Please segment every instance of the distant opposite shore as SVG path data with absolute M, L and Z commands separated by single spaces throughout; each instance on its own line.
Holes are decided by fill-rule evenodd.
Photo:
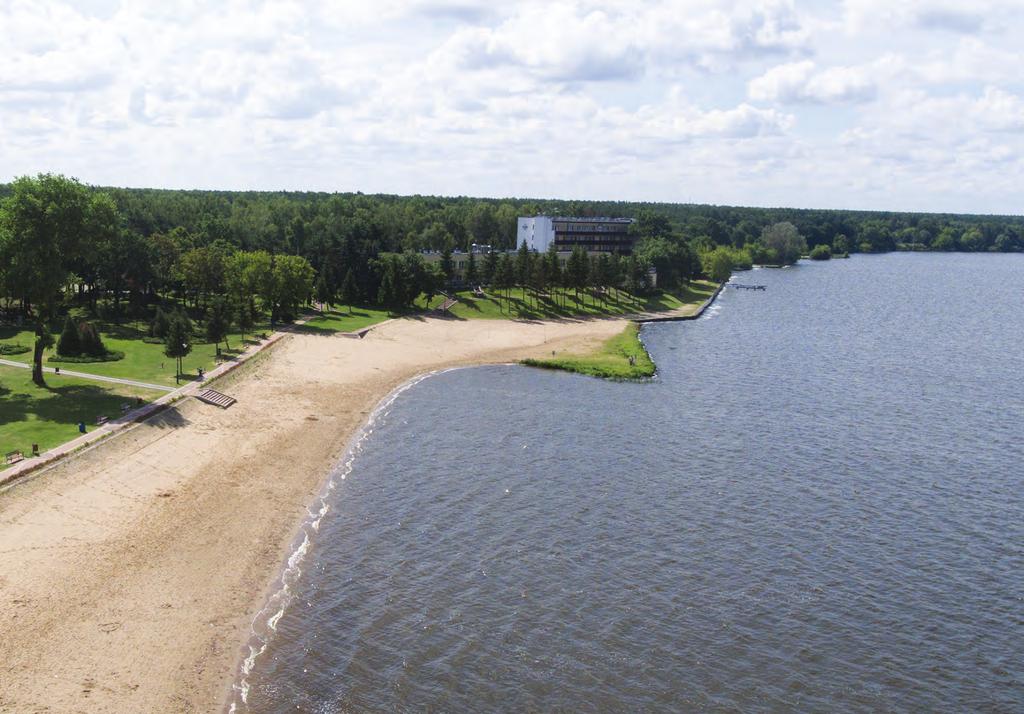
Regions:
M 0 494 L 0 594 L 9 612 L 0 624 L 0 711 L 214 711 L 224 705 L 255 612 L 259 610 L 309 505 L 353 435 L 381 399 L 414 376 L 443 368 L 592 352 L 630 325 L 624 318 L 533 322 L 423 318 L 394 320 L 377 327 L 361 339 L 294 333 L 216 384 L 239 401 L 227 411 L 190 399 Z

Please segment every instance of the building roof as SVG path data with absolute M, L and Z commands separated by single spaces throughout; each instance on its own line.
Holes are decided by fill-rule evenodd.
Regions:
M 551 218 L 553 222 L 586 222 L 609 223 L 631 224 L 636 221 L 632 218 L 597 217 L 567 217 L 555 216 Z

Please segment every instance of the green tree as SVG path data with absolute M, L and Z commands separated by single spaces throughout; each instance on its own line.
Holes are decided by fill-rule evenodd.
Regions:
M 428 309 L 431 302 L 435 296 L 443 291 L 445 286 L 445 278 L 440 266 L 436 263 L 425 264 L 422 274 L 420 289 L 425 295 Z
M 490 249 L 485 256 L 483 270 L 483 282 L 488 285 L 494 284 L 496 272 L 498 264 L 498 254 L 495 250 Z
M 960 245 L 963 250 L 972 252 L 983 251 L 987 248 L 984 234 L 978 228 L 972 227 L 964 232 L 960 239 Z
M 227 291 L 237 305 L 251 305 L 258 294 L 263 300 L 271 300 L 274 296 L 272 281 L 273 260 L 267 251 L 236 251 L 225 260 L 225 282 Z M 263 304 L 269 308 L 269 301 Z
M 466 283 L 472 286 L 476 286 L 478 279 L 478 274 L 475 257 L 475 252 L 471 249 L 467 257 L 467 264 L 465 272 L 465 279 Z
M 153 318 L 150 322 L 149 331 L 150 336 L 163 339 L 166 335 L 170 322 L 170 318 L 166 312 L 158 305 Z
M 520 243 L 516 254 L 515 265 L 515 279 L 517 283 L 524 286 L 528 284 L 531 270 L 531 262 L 532 254 L 525 240 Z
M 563 284 L 563 279 L 561 265 L 556 245 L 552 242 L 549 246 L 544 258 L 546 265 L 547 282 L 554 288 L 561 288 Z M 564 292 L 562 296 L 564 299 Z
M 862 246 L 867 246 L 867 252 L 884 252 L 893 250 L 895 246 L 893 237 L 888 225 L 884 222 L 880 220 L 870 220 L 862 223 L 858 231 L 858 236 Z
M 255 322 L 253 304 L 251 300 L 244 302 L 236 305 L 236 321 L 241 333 L 241 339 L 244 347 L 246 333 L 253 328 Z
M 45 386 L 42 365 L 43 352 L 54 343 L 47 327 L 57 304 L 61 300 L 75 261 L 83 254 L 96 236 L 109 234 L 117 229 L 118 215 L 112 200 L 104 194 L 91 192 L 76 180 L 53 174 L 41 174 L 36 177 L 19 177 L 10 185 L 10 193 L 0 205 L 0 264 L 7 265 L 7 284 L 31 306 L 34 314 L 36 338 L 33 356 L 32 381 L 40 386 Z
M 716 282 L 724 282 L 730 278 L 734 265 L 731 251 L 724 246 L 718 246 L 714 250 L 700 254 L 703 267 L 703 271 L 708 278 Z M 659 271 L 658 279 L 660 285 L 661 276 Z
M 182 314 L 176 314 L 171 320 L 165 340 L 164 353 L 167 357 L 176 359 L 176 381 L 180 378 L 182 371 L 182 359 L 192 351 L 191 336 L 191 326 L 186 319 L 182 319 Z
M 398 307 L 399 302 L 397 281 L 397 267 L 393 261 L 384 261 L 380 284 L 378 289 L 377 302 L 382 305 L 393 311 Z
M 794 264 L 807 250 L 806 242 L 794 225 L 788 222 L 780 222 L 767 227 L 762 231 L 760 242 L 769 250 L 773 251 L 778 262 L 783 265 Z
M 271 305 L 272 319 L 283 315 L 290 319 L 298 314 L 299 306 L 309 299 L 312 289 L 315 272 L 309 262 L 304 257 L 292 255 L 278 255 L 273 257 L 270 282 L 264 287 L 263 293 L 264 299 Z
M 637 245 L 635 252 L 639 261 L 652 266 L 657 270 L 659 287 L 670 289 L 678 287 L 694 277 L 701 268 L 700 261 L 686 242 L 679 238 L 655 237 L 657 238 L 646 238 Z
M 499 294 L 504 294 L 507 303 L 509 300 L 509 292 L 514 285 L 515 281 L 515 271 L 511 260 L 507 254 L 501 254 L 497 261 L 493 282 L 494 287 L 499 291 Z M 499 299 L 499 308 L 501 307 Z
M 333 297 L 326 275 L 326 271 L 321 270 L 320 274 L 318 275 L 314 290 L 317 301 L 320 303 L 320 312 L 323 313 L 323 305 L 327 305 L 330 309 Z
M 947 226 L 942 229 L 932 244 L 931 249 L 938 251 L 957 251 L 959 248 L 960 233 L 955 227 Z
M 441 255 L 440 267 L 446 283 L 450 283 L 454 273 L 454 269 L 451 248 L 445 247 Z
M 829 260 L 832 256 L 831 248 L 826 244 L 819 244 L 812 249 L 809 255 L 810 260 Z
M 352 269 L 350 267 L 346 273 L 341 286 L 341 300 L 348 306 L 349 314 L 352 314 L 353 305 L 358 301 L 359 297 L 358 287 L 355 280 Z
M 663 213 L 645 209 L 638 214 L 636 222 L 630 226 L 630 230 L 633 234 L 642 239 L 670 239 L 673 232 L 671 219 Z
M 206 333 L 208 340 L 218 346 L 222 340 L 225 344 L 225 348 L 230 349 L 228 339 L 228 335 L 230 327 L 230 315 L 226 301 L 222 298 L 217 298 L 212 302 L 207 319 L 206 328 Z
M 589 266 L 587 253 L 580 247 L 576 245 L 573 249 L 566 266 L 566 281 L 569 286 L 573 288 L 576 296 L 577 302 L 579 302 L 581 291 L 585 290 L 587 286 Z

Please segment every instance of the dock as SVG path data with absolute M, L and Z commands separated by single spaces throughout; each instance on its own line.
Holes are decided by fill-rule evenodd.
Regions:
M 729 283 L 728 286 L 734 288 L 738 289 L 751 290 L 760 290 L 764 291 L 768 287 L 765 285 L 755 285 L 739 284 Z

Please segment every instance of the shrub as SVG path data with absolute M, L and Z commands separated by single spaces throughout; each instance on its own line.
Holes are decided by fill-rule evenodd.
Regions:
M 167 333 L 170 322 L 170 318 L 166 312 L 158 306 L 153 318 L 150 323 L 150 327 L 149 331 L 152 338 L 157 338 L 161 344 Z
M 831 248 L 826 244 L 819 244 L 812 249 L 809 256 L 811 260 L 829 260 L 832 256 Z
M 14 355 L 23 354 L 30 351 L 30 347 L 18 344 L 0 344 L 0 355 Z
M 106 354 L 107 350 L 98 332 L 93 324 L 88 322 L 82 322 L 79 327 L 80 354 L 98 357 Z
M 57 351 L 60 356 L 76 356 L 82 354 L 82 347 L 80 337 L 80 330 L 78 325 L 72 317 L 68 315 L 65 320 L 62 332 L 57 343 Z
M 91 355 L 87 354 L 76 356 L 50 356 L 47 361 L 53 363 L 70 363 L 75 364 L 84 363 L 107 362 L 119 361 L 124 358 L 125 353 L 121 351 L 108 351 L 98 355 Z

